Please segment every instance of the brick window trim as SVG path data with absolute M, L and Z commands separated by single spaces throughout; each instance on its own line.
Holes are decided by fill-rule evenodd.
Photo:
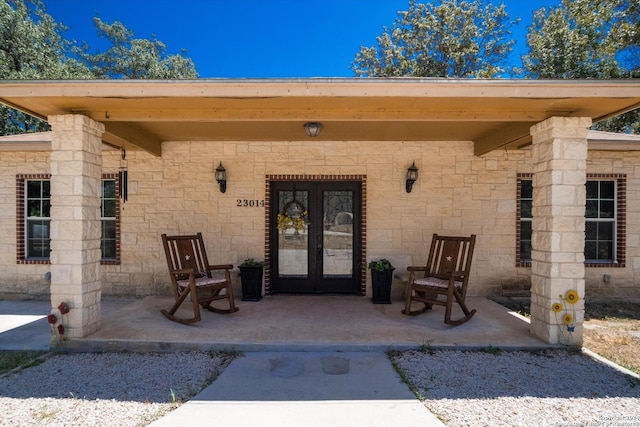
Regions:
M 616 181 L 616 207 L 617 211 L 616 226 L 616 248 L 617 260 L 613 262 L 591 262 L 585 261 L 585 267 L 594 268 L 624 268 L 626 265 L 626 206 L 627 202 L 626 195 L 626 174 L 606 173 L 587 173 L 586 180 L 612 180 Z M 534 173 L 518 173 L 517 178 L 517 192 L 516 197 L 517 202 L 516 213 L 516 267 L 531 267 L 531 260 L 522 261 L 520 258 L 520 243 L 521 223 L 520 219 L 521 211 L 521 187 L 520 182 L 523 180 L 532 180 Z
M 38 264 L 47 265 L 51 264 L 50 260 L 38 259 L 30 259 L 26 258 L 25 235 L 25 181 L 30 180 L 51 180 L 51 174 L 18 174 L 16 177 L 16 264 Z M 120 222 L 120 199 L 116 197 L 116 255 L 115 259 L 109 259 L 101 260 L 101 265 L 118 265 L 121 263 Z M 102 174 L 101 180 L 114 180 L 116 183 L 116 194 L 119 194 L 119 182 L 117 173 Z
M 366 295 L 366 227 L 367 217 L 366 213 L 367 175 L 327 175 L 323 174 L 313 175 L 304 175 L 283 174 L 279 175 L 265 175 L 265 245 L 264 249 L 265 269 L 265 294 L 271 293 L 270 284 L 270 246 L 271 231 L 270 216 L 271 208 L 270 204 L 271 196 L 271 181 L 353 181 L 360 182 L 361 186 L 361 261 L 360 269 L 361 276 L 360 291 L 362 295 Z

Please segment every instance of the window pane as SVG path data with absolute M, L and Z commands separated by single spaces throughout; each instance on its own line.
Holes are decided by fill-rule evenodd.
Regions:
M 597 246 L 596 242 L 592 241 L 585 243 L 585 259 L 590 260 L 594 260 L 598 258 L 596 258 L 597 250 Z
M 613 224 L 608 222 L 602 222 L 598 223 L 598 231 L 597 236 L 598 240 L 603 240 L 612 241 L 613 239 Z
M 41 197 L 41 181 L 28 181 L 27 184 L 27 198 L 32 199 Z
M 532 180 L 521 180 L 521 198 L 526 199 L 531 199 L 532 197 Z
M 598 249 L 597 258 L 595 259 L 602 260 L 611 260 L 613 257 L 613 246 L 612 242 L 599 242 L 598 245 Z
M 614 210 L 615 208 L 614 201 L 601 201 L 600 204 L 600 218 L 613 218 L 614 216 Z
M 48 258 L 50 251 L 49 228 L 49 221 L 39 220 L 34 221 L 28 221 L 27 226 L 28 231 L 27 246 L 27 256 L 33 258 Z
M 116 215 L 116 201 L 114 200 L 103 200 L 102 204 L 103 212 L 102 210 L 102 215 L 103 217 L 114 218 Z
M 115 180 L 104 180 L 103 183 L 103 198 L 110 199 L 115 199 Z
M 111 240 L 103 240 L 101 243 L 102 259 L 115 259 L 116 257 L 116 246 L 115 241 Z
M 103 259 L 108 258 L 116 258 L 116 225 L 115 220 L 102 220 L 102 232 L 101 241 L 102 257 Z
M 42 217 L 42 210 L 41 201 L 39 200 L 30 200 L 26 203 L 28 204 L 28 209 L 27 216 L 30 217 Z
M 102 239 L 115 239 L 116 235 L 116 231 L 115 222 L 114 220 L 103 220 L 102 223 Z
M 596 240 L 597 238 L 597 230 L 598 230 L 596 222 L 592 222 L 588 221 L 585 224 L 585 236 L 586 240 Z
M 598 201 L 596 200 L 587 200 L 586 203 L 586 211 L 585 216 L 588 218 L 598 218 L 599 207 L 598 206 Z
M 587 221 L 585 225 L 585 259 L 593 261 L 598 260 L 614 260 L 614 235 L 615 225 L 613 222 L 593 221 Z
M 532 223 L 529 221 L 521 221 L 520 246 L 520 260 L 531 260 L 531 245 L 532 227 Z
M 614 181 L 600 181 L 600 198 L 603 199 L 609 199 L 613 200 L 615 197 L 615 192 Z
M 599 181 L 587 181 L 586 186 L 586 195 L 587 199 L 597 199 L 599 195 L 598 189 L 599 185 Z
M 521 203 L 521 218 L 532 218 L 532 201 L 530 200 L 522 200 Z
M 50 200 L 47 199 L 42 201 L 42 216 L 45 217 L 50 218 Z

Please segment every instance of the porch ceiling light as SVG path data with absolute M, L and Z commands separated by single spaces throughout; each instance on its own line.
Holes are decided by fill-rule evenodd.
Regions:
M 223 166 L 221 162 L 220 162 L 219 166 L 215 169 L 215 178 L 218 184 L 219 184 L 221 194 L 226 192 L 226 182 L 227 184 L 226 170 Z
M 304 124 L 304 128 L 306 133 L 309 137 L 317 137 L 319 134 L 322 128 L 322 124 L 318 122 L 308 122 Z
M 418 169 L 415 164 L 415 160 L 407 170 L 406 183 L 406 192 L 409 193 L 412 191 L 412 187 L 418 177 Z

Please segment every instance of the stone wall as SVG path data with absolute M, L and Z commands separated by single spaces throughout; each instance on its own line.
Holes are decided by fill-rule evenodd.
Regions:
M 469 292 L 473 295 L 497 295 L 505 289 L 529 286 L 530 268 L 515 266 L 515 219 L 517 173 L 532 172 L 530 150 L 497 151 L 481 157 L 474 156 L 472 142 L 327 142 L 306 140 L 290 142 L 167 142 L 163 144 L 163 155 L 161 159 L 143 152 L 128 151 L 129 200 L 121 206 L 121 265 L 101 265 L 103 295 L 134 296 L 169 294 L 168 281 L 160 234 L 203 232 L 211 262 L 230 262 L 236 265 L 247 257 L 264 258 L 264 207 L 237 207 L 238 200 L 263 200 L 265 196 L 265 176 L 281 174 L 367 175 L 367 259 L 388 258 L 397 266 L 393 297 L 401 298 L 407 276 L 406 266 L 424 263 L 432 234 L 478 234 Z M 0 152 L 0 298 L 39 298 L 48 295 L 47 265 L 16 264 L 15 178 L 18 173 L 49 173 L 49 153 Z M 638 243 L 640 238 L 640 152 L 589 152 L 588 173 L 627 173 L 627 260 L 625 268 L 587 268 L 586 277 L 587 294 L 640 297 L 640 252 Z M 120 151 L 104 148 L 103 173 L 118 172 Z M 227 171 L 228 183 L 226 194 L 220 193 L 213 171 L 221 160 Z M 406 171 L 414 160 L 419 169 L 419 177 L 411 193 L 404 192 Z M 602 279 L 604 274 L 611 276 L 607 284 Z

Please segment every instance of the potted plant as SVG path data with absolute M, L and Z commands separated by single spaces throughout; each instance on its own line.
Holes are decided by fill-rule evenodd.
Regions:
M 246 258 L 239 266 L 242 288 L 242 301 L 259 301 L 262 297 L 262 282 L 264 262 L 262 261 L 257 261 L 252 258 Z
M 372 286 L 372 290 L 373 294 L 372 301 L 375 304 L 391 304 L 391 287 L 393 276 L 393 272 L 395 269 L 388 259 L 381 259 L 369 262 L 368 266 L 371 270 Z

